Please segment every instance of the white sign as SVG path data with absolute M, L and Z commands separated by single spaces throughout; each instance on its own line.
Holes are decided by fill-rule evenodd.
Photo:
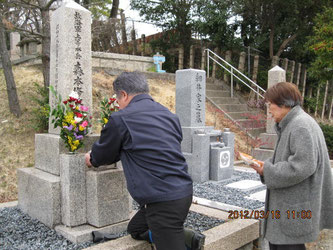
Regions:
M 220 153 L 220 168 L 228 168 L 230 165 L 230 151 L 224 151 Z

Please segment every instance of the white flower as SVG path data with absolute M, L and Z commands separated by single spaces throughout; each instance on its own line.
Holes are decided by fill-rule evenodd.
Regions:
M 77 92 L 73 91 L 72 91 L 69 96 L 70 97 L 77 99 L 79 99 L 79 96 Z
M 82 120 L 82 118 L 76 117 L 76 115 L 74 119 L 76 123 L 80 123 Z

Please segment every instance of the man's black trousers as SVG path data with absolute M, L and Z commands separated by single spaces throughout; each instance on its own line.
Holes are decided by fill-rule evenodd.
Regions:
M 148 229 L 152 232 L 152 240 L 158 250 L 184 250 L 185 246 L 184 229 L 183 225 L 189 211 L 192 200 L 192 195 L 178 200 L 167 201 L 147 204 L 138 211 L 131 220 L 128 225 L 128 231 L 134 239 L 141 240 L 149 240 Z

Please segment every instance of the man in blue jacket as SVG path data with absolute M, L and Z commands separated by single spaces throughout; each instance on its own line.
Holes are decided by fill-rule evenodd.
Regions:
M 184 250 L 185 238 L 183 225 L 188 213 L 192 200 L 193 187 L 191 178 L 187 172 L 187 164 L 181 150 L 182 131 L 178 117 L 163 106 L 155 101 L 148 94 L 149 90 L 147 82 L 144 76 L 135 72 L 124 72 L 114 81 L 113 86 L 121 110 L 112 114 L 108 122 L 101 132 L 100 140 L 94 144 L 90 153 L 86 154 L 86 165 L 97 167 L 101 165 L 111 164 L 121 160 L 129 192 L 135 201 L 139 203 L 140 209 L 128 224 L 128 231 L 134 239 L 153 241 L 158 250 Z M 193 232 L 190 236 L 190 244 L 186 245 L 192 249 L 200 249 L 204 242 L 204 236 Z

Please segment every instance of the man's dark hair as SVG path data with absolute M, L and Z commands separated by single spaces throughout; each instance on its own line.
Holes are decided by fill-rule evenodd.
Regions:
M 300 92 L 295 84 L 288 82 L 279 82 L 268 89 L 264 95 L 265 99 L 265 101 L 268 101 L 277 105 L 280 107 L 284 106 L 287 107 L 291 107 L 291 108 L 301 104 L 302 100 L 302 97 Z
M 149 93 L 149 89 L 148 84 L 146 78 L 143 74 L 136 72 L 122 72 L 113 83 L 113 88 L 115 93 L 118 95 L 120 91 L 125 91 L 128 95 L 143 94 L 147 94 Z

